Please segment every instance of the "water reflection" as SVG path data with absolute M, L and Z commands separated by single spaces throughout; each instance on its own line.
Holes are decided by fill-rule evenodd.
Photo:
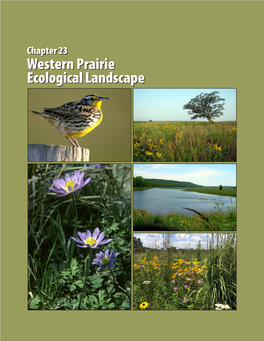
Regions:
M 190 208 L 198 211 L 202 213 L 208 213 L 215 210 L 216 202 L 224 203 L 224 209 L 227 209 L 229 207 L 236 207 L 236 197 L 221 196 L 217 195 L 213 195 L 195 192 L 191 192 L 185 191 L 181 189 L 171 189 L 151 188 L 153 189 L 134 191 L 134 208 L 144 209 L 151 213 L 156 213 L 160 215 L 163 215 L 167 213 L 172 212 L 178 211 L 179 213 L 183 213 L 188 216 L 194 215 L 195 213 L 181 208 L 184 207 Z

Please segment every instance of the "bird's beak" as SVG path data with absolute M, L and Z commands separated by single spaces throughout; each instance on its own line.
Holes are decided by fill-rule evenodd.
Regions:
M 98 99 L 93 102 L 93 106 L 94 106 L 101 110 L 101 104 L 102 100 L 107 99 L 109 98 L 103 97 L 98 97 Z

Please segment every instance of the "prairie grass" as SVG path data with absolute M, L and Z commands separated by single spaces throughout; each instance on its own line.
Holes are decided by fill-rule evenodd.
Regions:
M 166 122 L 134 122 L 134 149 L 133 156 L 134 162 L 190 162 L 226 162 L 236 162 L 236 122 L 219 122 L 210 124 L 205 122 L 188 122 L 168 121 Z
M 167 247 L 163 249 L 146 249 L 145 252 L 134 253 L 134 281 L 133 310 L 139 310 L 143 301 L 147 310 L 216 310 L 217 305 L 228 305 L 227 309 L 236 310 L 237 304 L 236 290 L 237 276 L 237 259 L 236 234 L 208 234 L 207 249 L 201 249 L 201 245 L 197 243 L 197 250 L 193 249 L 177 250 L 173 247 Z

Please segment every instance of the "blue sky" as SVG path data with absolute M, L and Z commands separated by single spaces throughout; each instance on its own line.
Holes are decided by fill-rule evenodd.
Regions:
M 153 179 L 161 179 L 182 181 L 191 182 L 198 185 L 209 186 L 219 186 L 219 182 L 224 186 L 236 186 L 236 164 L 134 164 L 134 177 L 141 176 L 144 178 Z
M 207 249 L 207 238 L 209 242 L 212 237 L 212 233 L 171 233 L 167 234 L 161 233 L 134 233 L 133 236 L 140 239 L 145 247 L 158 248 L 163 248 L 163 242 L 165 237 L 170 235 L 170 240 L 171 246 L 178 248 L 196 248 L 199 240 L 200 240 L 202 249 Z M 223 238 L 225 238 L 225 234 L 219 234 L 219 242 Z M 216 236 L 213 237 L 216 238 Z M 216 243 L 216 239 L 215 240 Z
M 219 118 L 215 118 L 214 121 L 236 121 L 236 89 L 218 89 L 211 88 L 207 89 L 134 89 L 133 95 L 134 97 L 134 121 L 191 121 L 192 115 L 188 115 L 188 110 L 183 110 L 183 105 L 187 104 L 191 99 L 202 93 L 210 93 L 214 91 L 219 91 L 219 96 L 225 100 L 223 115 Z M 207 119 L 198 119 L 203 122 L 207 122 Z

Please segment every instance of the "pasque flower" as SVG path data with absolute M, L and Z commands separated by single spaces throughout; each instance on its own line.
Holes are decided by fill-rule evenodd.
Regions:
M 91 179 L 91 177 L 84 181 L 83 179 L 84 177 L 84 171 L 80 173 L 79 169 L 74 174 L 74 175 L 65 174 L 65 181 L 63 178 L 59 178 L 55 180 L 53 180 L 54 187 L 48 187 L 48 189 L 59 194 L 57 197 L 61 197 L 65 196 L 69 194 L 74 194 L 80 189 L 89 183 Z
M 110 254 L 108 253 L 111 251 L 107 250 L 106 249 L 105 253 L 101 252 L 97 254 L 96 255 L 97 258 L 94 259 L 92 263 L 92 264 L 97 265 L 99 265 L 98 270 L 99 270 L 103 267 L 107 265 L 108 266 L 111 268 L 113 268 L 114 267 L 113 262 L 116 261 L 115 257 L 120 253 L 114 253 L 112 250 Z
M 91 247 L 93 249 L 98 249 L 98 246 L 101 245 L 106 244 L 112 241 L 114 239 L 107 239 L 103 240 L 104 238 L 104 232 L 102 232 L 99 236 L 99 229 L 100 228 L 96 227 L 92 235 L 88 229 L 87 232 L 81 233 L 83 232 L 78 232 L 78 237 L 77 238 L 71 237 L 77 244 L 75 245 L 81 248 L 87 248 Z

